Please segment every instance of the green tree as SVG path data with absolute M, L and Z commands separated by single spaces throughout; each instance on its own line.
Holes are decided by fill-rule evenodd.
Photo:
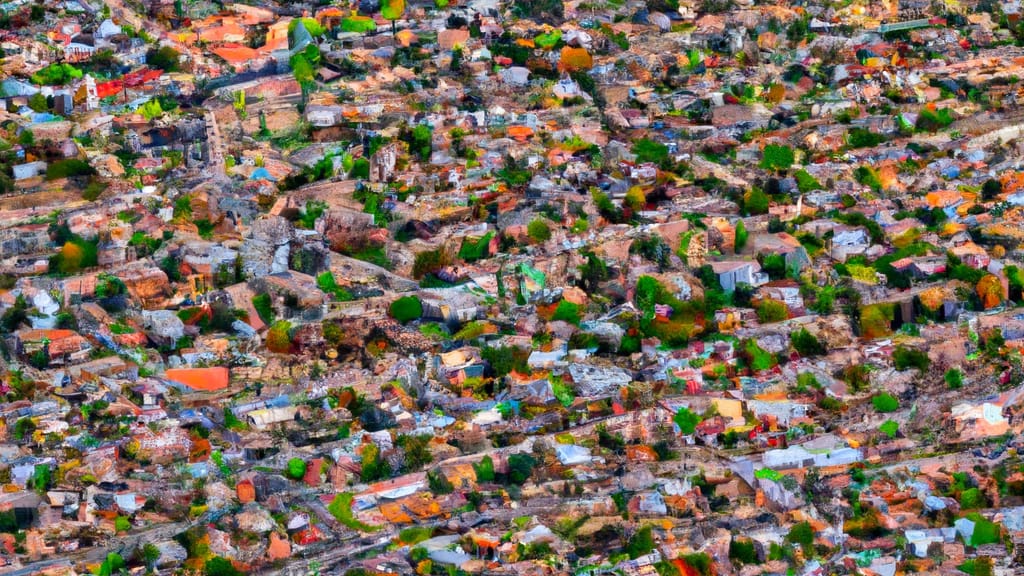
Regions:
M 383 18 L 391 22 L 393 43 L 396 35 L 396 24 L 397 20 L 402 18 L 405 10 L 405 0 L 382 0 L 381 5 L 381 14 Z
M 473 465 L 476 476 L 477 482 L 483 483 L 486 482 L 493 482 L 495 478 L 495 474 L 493 462 L 489 455 L 485 455 L 478 464 Z
M 806 552 L 812 549 L 814 537 L 814 531 L 809 522 L 803 521 L 793 525 L 786 536 L 786 541 L 792 544 L 799 545 Z
M 746 245 L 748 238 L 748 233 L 742 220 L 740 220 L 736 223 L 734 238 L 734 250 L 736 253 L 740 253 Z
M 894 365 L 897 370 L 905 370 L 915 368 L 922 372 L 927 372 L 930 362 L 927 353 L 918 350 L 897 346 L 893 353 L 893 357 Z
M 163 46 L 150 50 L 146 56 L 146 60 L 149 65 L 167 72 L 172 72 L 178 69 L 180 54 L 176 49 L 170 46 Z
M 782 145 L 770 144 L 765 146 L 760 165 L 762 169 L 777 171 L 783 171 L 789 169 L 795 161 L 795 157 L 793 149 L 788 146 Z
M 752 215 L 768 214 L 770 199 L 760 188 L 755 187 L 748 191 L 744 196 L 743 208 L 747 214 Z
M 581 312 L 579 306 L 571 302 L 562 299 L 559 303 L 552 316 L 552 321 L 564 321 L 574 325 L 578 325 L 581 319 Z
M 660 166 L 669 160 L 669 150 L 667 145 L 646 138 L 642 138 L 634 141 L 631 151 L 636 157 L 636 161 L 640 163 L 645 163 L 649 162 Z
M 944 375 L 944 380 L 948 387 L 952 390 L 960 389 L 963 384 L 963 374 L 958 368 L 950 368 Z
M 539 218 L 536 218 L 529 223 L 527 227 L 527 234 L 533 242 L 539 244 L 545 242 L 551 238 L 551 230 L 545 221 Z
M 872 398 L 872 403 L 876 411 L 880 413 L 889 413 L 894 412 L 899 409 L 899 404 L 898 400 L 887 392 L 882 392 Z
M 361 475 L 360 477 L 363 482 L 374 482 L 391 476 L 391 468 L 386 460 L 381 459 L 380 450 L 375 444 L 367 444 L 362 451 Z
M 291 458 L 287 464 L 287 473 L 289 477 L 295 480 L 300 480 L 306 475 L 307 463 L 300 458 Z
M 157 546 L 150 542 L 146 542 L 142 548 L 141 555 L 144 562 L 147 567 L 153 567 L 160 558 L 161 554 L 160 550 Z
M 729 558 L 735 562 L 745 565 L 757 563 L 757 556 L 755 547 L 753 541 L 746 539 L 733 538 L 730 542 L 729 549 Z
M 579 269 L 584 290 L 588 292 L 593 293 L 598 290 L 600 283 L 608 279 L 609 275 L 607 266 L 602 259 L 592 252 L 587 251 L 586 256 L 587 260 Z
M 674 416 L 673 421 L 679 428 L 682 435 L 688 436 L 694 434 L 697 426 L 701 420 L 700 416 L 685 406 L 680 408 Z
M 630 558 L 635 559 L 649 553 L 654 549 L 655 545 L 652 534 L 651 526 L 647 525 L 639 529 L 627 542 L 625 549 Z
M 801 356 L 806 357 L 818 356 L 825 353 L 825 347 L 818 339 L 803 327 L 791 334 L 791 343 L 793 347 Z
M 982 186 L 981 195 L 983 201 L 990 201 L 996 199 L 1002 192 L 1002 185 L 1000 181 L 995 179 L 987 179 Z
M 531 456 L 527 454 L 518 453 L 508 456 L 509 479 L 513 484 L 522 485 L 529 479 L 536 464 L 536 460 Z
M 894 439 L 898 433 L 899 427 L 898 423 L 892 420 L 888 420 L 879 426 L 879 431 L 887 435 L 890 439 Z
M 788 310 L 785 303 L 779 300 L 768 298 L 764 298 L 756 305 L 756 311 L 759 321 L 764 324 L 782 321 L 788 319 Z
M 290 353 L 292 344 L 290 335 L 291 325 L 288 321 L 283 320 L 275 323 L 269 330 L 266 337 L 266 345 L 268 350 L 277 353 Z
M 206 576 L 244 576 L 244 573 L 235 568 L 231 561 L 225 558 L 219 556 L 215 556 L 205 561 L 204 570 Z
M 401 323 L 405 323 L 422 317 L 423 311 L 422 304 L 419 298 L 415 296 L 406 296 L 397 299 L 390 304 L 389 311 L 389 315 Z

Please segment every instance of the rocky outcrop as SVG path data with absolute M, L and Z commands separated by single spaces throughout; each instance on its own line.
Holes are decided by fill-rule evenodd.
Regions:
M 144 309 L 157 309 L 162 307 L 165 301 L 173 292 L 166 273 L 153 265 L 152 267 L 139 267 L 126 270 L 116 274 L 124 283 L 131 297 L 138 301 Z

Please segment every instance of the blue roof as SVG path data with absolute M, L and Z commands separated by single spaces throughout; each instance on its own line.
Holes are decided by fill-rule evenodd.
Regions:
M 258 167 L 250 176 L 250 180 L 258 180 L 262 179 L 265 180 L 276 181 L 276 179 L 272 177 L 265 167 Z

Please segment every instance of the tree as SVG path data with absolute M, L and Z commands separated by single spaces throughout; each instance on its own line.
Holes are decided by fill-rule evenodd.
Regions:
M 1003 302 L 1003 288 L 999 278 L 992 274 L 987 274 L 977 283 L 976 290 L 978 296 L 984 308 L 987 309 L 994 308 Z
M 793 149 L 788 146 L 782 145 L 770 144 L 765 146 L 760 165 L 762 169 L 777 171 L 783 171 L 789 169 L 795 161 L 795 157 Z
M 998 197 L 1002 192 L 1003 187 L 1000 181 L 995 179 L 987 179 L 982 187 L 981 194 L 982 201 L 991 201 Z
M 748 215 L 759 215 L 768 213 L 770 198 L 759 188 L 754 187 L 745 193 L 743 199 L 743 208 Z
M 685 406 L 680 408 L 674 416 L 673 421 L 680 430 L 682 435 L 687 436 L 694 434 L 697 426 L 701 420 L 700 416 Z
M 879 430 L 886 435 L 891 439 L 893 439 L 897 436 L 899 427 L 897 422 L 892 420 L 888 420 L 879 426 Z
M 926 372 L 930 363 L 928 356 L 925 352 L 908 348 L 899 345 L 893 352 L 893 357 L 894 365 L 897 370 L 905 370 L 915 368 L 922 372 Z
M 19 144 L 24 147 L 31 147 L 35 145 L 35 141 L 34 134 L 31 130 L 27 129 L 22 129 L 21 133 L 19 134 L 18 141 Z
M 960 389 L 963 384 L 963 374 L 958 368 L 950 368 L 944 375 L 944 380 L 949 388 L 952 390 Z
M 508 467 L 509 471 L 508 476 L 511 483 L 518 485 L 522 485 L 529 479 L 536 464 L 536 460 L 528 454 L 513 454 L 508 457 Z
M 393 42 L 396 34 L 396 24 L 397 20 L 402 18 L 405 10 L 405 0 L 382 0 L 381 5 L 381 14 L 384 19 L 391 21 Z
M 739 220 L 736 225 L 734 235 L 734 252 L 739 253 L 742 251 L 746 244 L 748 239 L 748 235 L 743 221 Z
M 578 326 L 581 318 L 581 314 L 579 306 L 576 304 L 565 300 L 560 301 L 553 314 L 551 319 L 554 321 L 564 321 Z
M 647 525 L 639 529 L 627 542 L 625 547 L 625 551 L 632 560 L 649 553 L 654 549 L 655 545 L 652 535 L 651 526 Z
M 646 203 L 646 197 L 641 187 L 637 186 L 633 186 L 628 189 L 624 200 L 625 205 L 634 213 L 641 211 L 644 207 Z
M 585 291 L 593 293 L 597 291 L 600 283 L 608 279 L 609 275 L 607 266 L 602 259 L 592 252 L 587 251 L 586 254 L 587 261 L 579 268 L 583 287 Z
M 753 541 L 746 539 L 733 538 L 730 542 L 728 555 L 730 559 L 744 565 L 749 564 L 753 564 L 757 562 L 757 556 L 755 547 Z
M 380 450 L 376 445 L 371 443 L 366 445 L 362 451 L 362 458 L 360 479 L 364 482 L 374 482 L 391 476 L 391 468 L 387 461 L 380 458 Z
M 31 96 L 28 101 L 29 108 L 36 112 L 42 113 L 47 111 L 49 107 L 45 96 L 43 96 L 40 92 Z
M 235 568 L 231 561 L 223 557 L 215 556 L 205 561 L 204 570 L 206 576 L 244 576 L 244 573 Z
M 551 238 L 551 230 L 545 221 L 539 218 L 536 218 L 527 225 L 527 236 L 535 243 L 540 244 L 545 242 Z
M 872 397 L 872 404 L 877 412 L 882 413 L 889 413 L 894 412 L 899 409 L 899 404 L 898 400 L 887 392 L 883 392 Z
M 586 71 L 591 69 L 593 65 L 593 61 L 592 57 L 586 49 L 581 47 L 579 48 L 565 46 L 561 49 L 559 67 L 566 72 Z
M 756 305 L 756 311 L 759 321 L 763 324 L 783 321 L 788 318 L 788 310 L 785 303 L 779 300 L 768 298 L 764 298 Z
M 476 476 L 477 483 L 490 482 L 494 482 L 495 476 L 493 461 L 489 455 L 485 455 L 478 464 L 473 465 Z
M 636 162 L 647 163 L 652 163 L 661 166 L 669 160 L 669 149 L 667 145 L 644 137 L 635 141 L 631 147 L 631 151 L 636 157 Z
M 60 263 L 58 269 L 60 273 L 69 275 L 78 273 L 82 267 L 84 259 L 84 252 L 80 246 L 72 241 L 68 241 L 62 247 L 60 253 Z
M 443 495 L 452 493 L 454 490 L 454 486 L 441 471 L 442 470 L 436 468 L 427 472 L 428 487 L 433 494 L 438 495 Z
M 154 566 L 161 556 L 160 550 L 157 546 L 150 542 L 146 542 L 141 549 L 141 556 L 146 566 L 150 567 Z
M 95 576 L 111 576 L 115 574 L 119 574 L 125 567 L 124 559 L 117 553 L 112 552 L 108 553 L 97 572 L 94 572 Z
M 287 463 L 287 473 L 289 477 L 295 480 L 301 479 L 306 475 L 307 463 L 300 458 L 292 458 Z
M 176 49 L 170 46 L 162 46 L 148 52 L 146 56 L 146 60 L 149 65 L 167 72 L 172 72 L 178 69 L 180 54 Z
M 413 320 L 419 319 L 423 313 L 422 302 L 415 296 L 406 296 L 397 299 L 390 304 L 389 311 L 390 316 L 403 324 Z
M 803 327 L 791 334 L 791 343 L 794 349 L 803 357 L 819 356 L 825 353 L 825 348 L 819 340 L 805 328 Z
M 266 337 L 266 345 L 268 350 L 277 353 L 290 353 L 292 344 L 290 335 L 291 325 L 288 321 L 282 320 L 273 324 L 269 330 Z
M 805 552 L 810 550 L 813 544 L 814 536 L 814 531 L 809 522 L 804 521 L 793 525 L 788 533 L 786 537 L 786 541 L 793 544 L 799 545 Z

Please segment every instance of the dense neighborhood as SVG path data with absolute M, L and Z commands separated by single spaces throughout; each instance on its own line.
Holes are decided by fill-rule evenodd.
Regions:
M 12 0 L 0 4 L 0 574 L 57 576 L 143 574 L 718 576 L 940 574 L 978 576 L 1024 575 L 1024 12 L 1018 0 L 821 0 L 777 3 L 734 0 L 384 0 L 233 3 L 205 0 Z

